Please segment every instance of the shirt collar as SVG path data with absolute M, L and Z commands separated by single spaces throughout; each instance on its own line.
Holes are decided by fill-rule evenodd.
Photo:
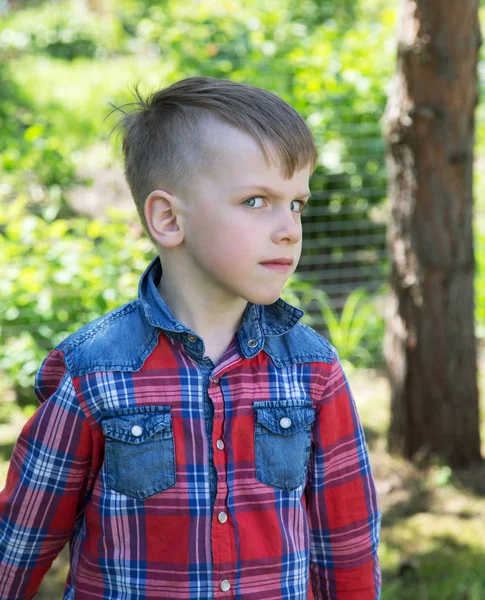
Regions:
M 237 335 L 241 351 L 246 358 L 254 357 L 264 346 L 265 336 L 280 336 L 293 328 L 304 314 L 304 312 L 279 298 L 275 303 L 268 305 L 259 305 L 248 302 Z M 163 273 L 160 257 L 156 257 L 148 266 L 140 279 L 138 291 L 140 302 L 147 320 L 154 326 L 163 330 L 176 339 L 184 342 L 188 335 L 197 336 L 197 334 L 180 322 L 170 310 L 158 291 L 157 286 Z

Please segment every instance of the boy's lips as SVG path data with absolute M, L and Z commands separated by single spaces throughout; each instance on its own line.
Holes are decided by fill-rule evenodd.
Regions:
M 265 267 L 274 270 L 281 272 L 285 272 L 289 271 L 293 262 L 293 259 L 279 258 L 268 261 L 262 262 L 260 264 Z
M 287 258 L 281 257 L 283 258 L 277 258 L 262 262 L 261 264 L 277 264 L 290 265 L 294 262 L 292 258 Z

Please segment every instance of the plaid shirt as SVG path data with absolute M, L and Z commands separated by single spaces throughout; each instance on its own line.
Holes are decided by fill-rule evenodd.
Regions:
M 80 329 L 48 355 L 36 377 L 36 393 L 42 405 L 25 426 L 15 447 L 4 491 L 0 495 L 0 599 L 32 599 L 48 569 L 66 542 L 70 542 L 70 570 L 64 600 L 134 599 L 374 600 L 380 597 L 380 573 L 377 556 L 380 516 L 363 433 L 355 405 L 335 351 L 325 339 L 298 321 L 304 313 L 281 300 L 267 306 L 248 304 L 238 332 L 216 366 L 204 354 L 203 340 L 176 319 L 156 290 L 162 267 L 156 258 L 140 280 L 139 298 Z

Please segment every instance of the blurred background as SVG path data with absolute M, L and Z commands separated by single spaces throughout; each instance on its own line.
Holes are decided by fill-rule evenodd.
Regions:
M 122 173 L 120 139 L 110 133 L 120 114 L 111 110 L 133 100 L 129 89 L 138 81 L 144 94 L 185 77 L 202 74 L 250 83 L 281 95 L 303 115 L 315 135 L 321 157 L 312 181 L 313 205 L 305 216 L 303 253 L 299 268 L 285 289 L 284 298 L 307 311 L 303 320 L 331 339 L 344 362 L 365 428 L 383 511 L 381 558 L 384 581 L 383 600 L 476 600 L 485 598 L 485 470 L 479 461 L 456 469 L 438 457 L 422 463 L 387 452 L 391 396 L 383 355 L 384 319 L 389 291 L 390 259 L 385 240 L 390 211 L 387 189 L 386 146 L 382 133 L 384 111 L 396 65 L 398 0 L 244 0 L 238 3 L 227 0 L 146 0 L 0 1 L 0 488 L 4 482 L 15 438 L 38 404 L 33 394 L 33 377 L 49 350 L 81 325 L 136 297 L 138 279 L 155 251 L 143 233 Z M 482 406 L 485 398 L 485 173 L 485 110 L 477 105 L 474 169 L 475 325 Z M 61 598 L 66 571 L 66 553 L 62 554 L 45 580 L 39 599 Z M 477 87 L 484 86 L 485 62 L 480 56 Z

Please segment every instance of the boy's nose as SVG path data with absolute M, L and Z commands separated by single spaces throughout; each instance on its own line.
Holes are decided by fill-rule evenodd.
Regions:
M 277 220 L 277 226 L 275 229 L 275 235 L 278 239 L 278 241 L 286 239 L 292 243 L 295 244 L 300 241 L 302 233 L 301 222 L 295 212 L 288 210 L 281 210 Z

